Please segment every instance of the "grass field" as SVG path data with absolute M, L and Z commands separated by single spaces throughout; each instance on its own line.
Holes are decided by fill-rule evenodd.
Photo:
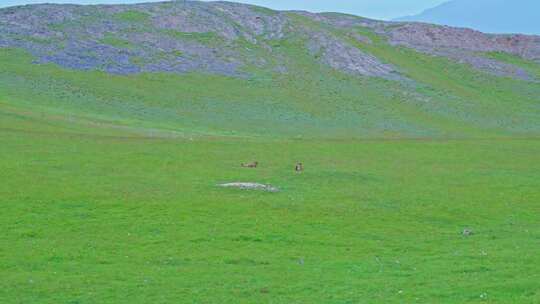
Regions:
M 345 75 L 318 62 L 298 36 L 272 41 L 272 52 L 239 39 L 237 47 L 255 58 L 266 58 L 268 67 L 245 67 L 247 77 L 230 77 L 197 73 L 181 74 L 147 73 L 132 75 L 113 75 L 98 71 L 76 71 L 49 64 L 35 64 L 33 57 L 19 49 L 0 49 L 0 304 L 217 303 L 510 303 L 540 304 L 540 82 L 495 77 L 449 60 L 393 46 L 365 28 L 358 28 L 358 33 L 370 39 L 371 43 L 351 42 L 356 47 L 397 68 L 401 81 Z M 236 181 L 268 183 L 281 189 L 276 193 L 223 189 L 216 184 Z M 485 53 L 486 57 L 520 66 L 534 76 L 539 76 L 539 64 L 499 53 Z M 167 32 L 174 37 L 218 44 L 213 34 Z M 114 17 L 121 22 L 146 22 L 148 15 L 128 11 Z M 127 49 L 138 47 L 111 34 L 102 39 L 107 45 Z M 271 65 L 282 58 L 287 63 L 288 73 L 271 72 Z M 257 160 L 261 165 L 256 169 L 240 168 L 241 163 Z M 293 170 L 296 162 L 303 161 L 306 171 L 298 175 Z M 334 29 L 336 37 L 351 40 L 349 34 Z M 475 232 L 470 236 L 463 236 L 465 228 Z
M 171 133 L 110 126 L 32 112 L 5 105 L 0 106 L 0 193 L 3 201 L 0 216 L 0 297 L 2 303 L 536 303 L 540 302 L 540 216 L 540 141 L 532 139 L 446 140 L 298 140 L 199 136 L 191 140 Z M 215 184 L 233 181 L 257 181 L 281 187 L 280 193 L 262 193 L 218 188 Z M 239 168 L 240 161 L 259 160 L 262 167 L 253 170 Z M 293 174 L 292 165 L 300 159 L 307 168 L 303 174 Z M 461 235 L 465 227 L 475 231 L 469 238 Z

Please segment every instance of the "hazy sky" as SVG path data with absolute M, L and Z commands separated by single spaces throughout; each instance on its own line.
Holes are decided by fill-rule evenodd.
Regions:
M 433 7 L 441 3 L 446 2 L 446 0 L 234 0 L 237 2 L 241 2 L 253 4 L 279 9 L 319 11 L 326 11 L 343 12 L 378 19 L 389 19 L 419 13 L 425 9 Z M 120 3 L 156 2 L 164 0 L 62 0 L 0 0 L 0 7 L 36 3 L 68 3 L 87 4 Z

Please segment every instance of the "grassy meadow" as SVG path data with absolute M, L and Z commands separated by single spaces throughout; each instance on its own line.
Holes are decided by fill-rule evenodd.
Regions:
M 0 298 L 6 303 L 539 303 L 540 246 L 540 141 L 532 139 L 438 140 L 299 140 L 206 136 L 187 138 L 163 131 L 150 133 L 137 129 L 121 128 L 35 113 L 4 105 L 0 109 L 0 191 L 2 199 L 0 218 Z M 254 181 L 273 184 L 282 190 L 277 194 L 217 188 L 215 184 L 233 181 Z M 255 170 L 239 168 L 240 161 L 259 160 L 262 166 Z M 293 164 L 300 159 L 307 168 L 303 174 L 293 173 Z M 468 227 L 475 234 L 465 238 L 461 232 Z
M 358 33 L 369 37 L 373 43 L 356 46 L 399 68 L 406 81 L 356 77 L 334 71 L 310 57 L 300 40 L 275 40 L 275 58 L 288 58 L 290 73 L 276 74 L 249 67 L 250 77 L 240 78 L 198 74 L 172 75 L 164 74 L 112 75 L 97 71 L 73 71 L 50 64 L 35 64 L 31 55 L 15 49 L 0 49 L 0 304 L 31 303 L 71 304 L 142 303 L 540 303 L 540 87 L 538 83 L 495 77 L 443 59 L 392 46 L 361 28 Z M 270 193 L 219 188 L 216 184 L 236 181 L 269 183 L 282 191 Z M 485 56 L 525 67 L 532 73 L 539 72 L 538 64 L 495 53 Z M 258 169 L 240 168 L 240 162 L 260 161 Z M 297 175 L 293 169 L 297 160 L 305 163 L 305 172 Z M 136 21 L 146 16 L 127 14 L 118 18 Z M 108 43 L 129 48 L 123 41 L 105 37 Z M 265 50 L 250 46 L 254 56 L 265 56 Z M 472 236 L 463 236 L 465 228 L 474 231 Z

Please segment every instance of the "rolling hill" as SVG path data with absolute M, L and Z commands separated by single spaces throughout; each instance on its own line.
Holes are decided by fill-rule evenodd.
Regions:
M 423 24 L 383 22 L 341 14 L 314 14 L 306 12 L 280 12 L 253 6 L 224 2 L 187 2 L 106 6 L 36 5 L 0 9 L 0 78 L 3 84 L 0 95 L 4 101 L 19 105 L 25 104 L 78 115 L 100 117 L 106 120 L 205 133 L 323 137 L 412 137 L 529 136 L 538 134 L 540 37 L 519 35 L 489 35 L 469 30 Z
M 335 13 L 284 12 L 228 2 L 177 1 L 148 4 L 103 6 L 37 5 L 0 8 L 0 303 L 136 304 L 161 303 L 539 303 L 540 177 L 540 36 L 492 35 L 466 29 L 407 22 L 384 22 Z M 272 192 L 219 187 L 234 182 L 253 182 L 271 186 Z M 240 164 L 257 161 L 258 168 L 245 168 Z M 297 161 L 305 165 L 302 173 L 294 172 Z
M 518 0 L 514 1 L 500 0 L 477 0 L 473 1 L 463 0 L 452 0 L 413 16 L 409 16 L 396 19 L 398 21 L 415 21 L 460 27 L 466 27 L 490 33 L 516 33 L 540 35 L 540 24 L 538 21 L 538 11 L 540 11 L 540 2 L 533 0 Z

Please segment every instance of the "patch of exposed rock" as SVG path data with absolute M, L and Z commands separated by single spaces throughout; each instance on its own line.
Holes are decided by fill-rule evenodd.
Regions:
M 249 182 L 235 182 L 231 183 L 219 184 L 220 187 L 229 188 L 235 188 L 243 190 L 256 190 L 270 192 L 279 192 L 279 188 L 269 185 L 264 184 Z
M 523 69 L 517 66 L 499 61 L 477 54 L 477 53 L 455 48 L 442 48 L 438 49 L 417 49 L 419 50 L 434 55 L 446 57 L 462 64 L 467 64 L 475 69 L 484 71 L 496 76 L 507 77 L 529 81 L 536 81 L 536 78 Z
M 320 56 L 322 61 L 333 68 L 339 70 L 352 74 L 371 76 L 386 78 L 392 78 L 392 73 L 397 73 L 395 68 L 388 64 L 384 64 L 376 57 L 370 54 L 366 53 L 336 37 L 322 32 L 311 32 L 308 47 L 312 54 L 316 56 Z
M 499 35 L 485 34 L 471 29 L 442 26 L 420 23 L 396 23 L 397 26 L 389 27 L 386 33 L 392 45 L 408 47 L 424 53 L 446 57 L 459 62 L 468 64 L 477 69 L 485 71 L 498 76 L 507 76 L 530 81 L 536 79 L 524 70 L 516 66 L 487 58 L 480 54 L 488 52 L 502 52 L 514 55 L 530 60 L 540 62 L 540 37 L 525 35 Z
M 433 49 L 442 48 L 456 48 L 464 50 L 479 52 L 504 52 L 516 55 L 531 60 L 540 60 L 540 36 L 519 35 L 499 35 L 485 34 L 471 29 L 461 28 L 457 28 L 420 23 L 405 23 L 400 26 L 392 28 L 389 32 L 390 42 L 396 45 L 402 45 L 413 48 L 429 48 Z

